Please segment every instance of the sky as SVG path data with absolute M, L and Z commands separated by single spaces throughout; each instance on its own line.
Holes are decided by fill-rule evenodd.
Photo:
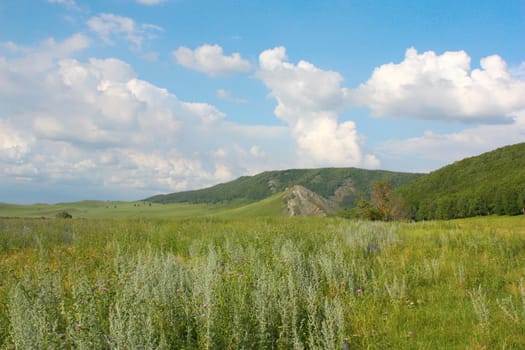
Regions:
M 389 0 L 249 0 L 0 0 L 0 202 L 27 204 L 39 202 L 52 203 L 88 199 L 111 200 L 138 200 L 156 194 L 201 188 L 269 170 L 327 167 L 353 167 L 411 172 L 430 172 L 445 165 L 507 145 L 525 141 L 525 1 Z

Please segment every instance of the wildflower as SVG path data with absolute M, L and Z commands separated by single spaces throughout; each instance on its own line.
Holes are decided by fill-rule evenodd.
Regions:
M 377 330 L 376 329 L 372 329 L 371 332 L 373 334 L 377 334 Z
M 75 325 L 75 329 L 77 330 L 81 330 L 83 329 L 83 325 L 79 323 Z
M 66 335 L 64 333 L 61 333 L 57 334 L 58 338 L 62 338 Z
M 105 287 L 101 287 L 100 290 L 104 292 L 108 292 L 109 290 L 109 289 Z
M 414 331 L 410 330 L 408 332 L 408 336 L 410 337 L 414 336 Z
M 357 294 L 360 295 L 364 292 L 363 291 L 361 288 L 358 288 L 356 291 Z
M 345 281 L 341 281 L 340 284 L 341 288 L 342 287 L 346 286 L 346 282 Z
M 117 284 L 118 282 L 118 285 L 122 285 L 125 283 L 121 280 L 118 280 Z
M 208 306 L 208 303 L 205 303 L 201 306 L 204 308 L 208 308 L 209 304 Z

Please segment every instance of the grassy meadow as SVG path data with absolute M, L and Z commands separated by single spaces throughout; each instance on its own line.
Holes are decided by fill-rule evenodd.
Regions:
M 66 211 L 76 218 L 102 219 L 123 218 L 175 218 L 206 217 L 210 216 L 236 218 L 259 216 L 287 216 L 282 192 L 254 203 L 245 203 L 241 201 L 233 201 L 223 204 L 206 204 L 176 203 L 162 204 L 145 201 L 130 202 L 114 201 L 102 201 L 90 200 L 75 202 L 51 204 L 16 205 L 0 203 L 0 217 L 54 218 L 60 211 Z
M 58 219 L 0 218 L 0 349 L 492 349 L 525 349 L 525 216 L 514 217 L 494 217 L 414 223 L 374 223 L 331 218 L 216 218 L 169 219 L 151 218 L 103 219 Z

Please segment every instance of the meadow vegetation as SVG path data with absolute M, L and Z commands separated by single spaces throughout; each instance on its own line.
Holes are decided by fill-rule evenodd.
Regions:
M 409 223 L 364 222 L 332 218 L 272 218 L 228 219 L 224 218 L 162 219 L 74 219 L 0 219 L 0 349 L 344 349 L 381 349 L 525 349 L 525 217 L 489 217 L 448 221 Z

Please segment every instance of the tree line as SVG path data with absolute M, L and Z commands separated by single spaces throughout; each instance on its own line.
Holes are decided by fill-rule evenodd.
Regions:
M 401 192 L 394 190 L 392 186 L 386 182 L 381 181 L 373 184 L 370 199 L 360 199 L 355 207 L 341 213 L 344 217 L 386 221 L 399 220 L 414 220 L 419 221 L 440 219 L 444 220 L 489 215 L 516 215 L 525 214 L 525 186 L 512 185 L 486 188 L 482 188 L 467 190 L 457 194 L 434 196 L 430 194 L 420 200 L 409 197 Z

